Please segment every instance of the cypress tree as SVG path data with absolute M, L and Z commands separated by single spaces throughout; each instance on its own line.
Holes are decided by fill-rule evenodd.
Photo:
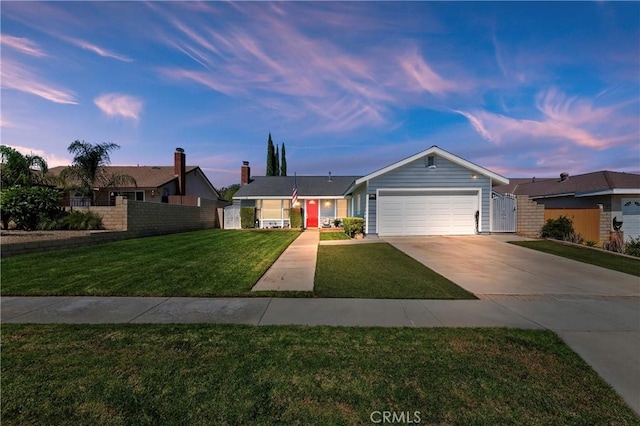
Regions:
M 272 139 L 270 132 L 269 133 L 268 140 L 267 157 L 266 172 L 266 176 L 274 176 L 275 167 L 274 156 L 275 156 L 274 147 Z
M 282 157 L 281 161 L 280 170 L 280 175 L 283 176 L 287 176 L 287 165 L 285 149 L 285 145 L 283 142 L 282 146 L 281 157 Z
M 280 176 L 280 165 L 279 160 L 280 162 L 279 155 L 279 148 L 276 144 L 276 149 L 274 157 L 274 165 L 275 163 L 274 172 L 274 176 Z

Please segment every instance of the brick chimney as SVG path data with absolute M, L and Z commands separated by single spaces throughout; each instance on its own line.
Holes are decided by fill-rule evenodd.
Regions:
M 241 186 L 245 185 L 249 183 L 250 183 L 250 171 L 249 162 L 247 161 L 243 161 L 243 164 L 241 170 L 241 178 L 240 182 Z
M 178 178 L 178 195 L 186 195 L 186 156 L 183 148 L 176 148 L 174 156 L 174 173 Z

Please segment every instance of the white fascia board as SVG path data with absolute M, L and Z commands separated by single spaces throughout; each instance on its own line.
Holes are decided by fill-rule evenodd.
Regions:
M 234 200 L 275 200 L 290 199 L 293 197 L 289 196 L 257 196 L 233 197 Z M 299 194 L 298 199 L 340 199 L 345 199 L 349 197 L 343 196 L 307 196 L 309 195 L 301 196 Z
M 542 195 L 530 196 L 531 199 L 538 199 L 551 198 L 564 197 L 568 197 L 572 196 L 574 197 L 576 196 L 575 193 L 562 193 L 560 194 L 554 194 Z
M 640 188 L 613 188 L 615 189 L 610 189 L 599 191 L 592 192 L 576 193 L 574 197 L 586 197 L 590 196 L 611 195 L 633 195 L 640 196 Z
M 435 154 L 461 166 L 480 174 L 487 176 L 501 185 L 505 185 L 509 183 L 509 179 L 497 174 L 448 152 L 434 145 L 426 150 L 406 158 L 358 179 L 355 181 L 354 186 L 359 185 L 364 182 L 374 178 L 426 156 L 431 154 Z

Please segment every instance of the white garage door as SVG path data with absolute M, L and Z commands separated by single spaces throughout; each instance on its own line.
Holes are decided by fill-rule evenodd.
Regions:
M 478 209 L 478 193 L 438 193 L 426 192 L 381 192 L 378 198 L 378 234 L 382 236 L 438 235 L 467 235 L 475 233 L 475 213 Z
M 636 238 L 640 237 L 640 198 L 635 198 L 631 199 L 627 198 L 622 198 L 622 218 L 623 224 L 621 230 L 624 231 L 625 242 L 632 238 Z

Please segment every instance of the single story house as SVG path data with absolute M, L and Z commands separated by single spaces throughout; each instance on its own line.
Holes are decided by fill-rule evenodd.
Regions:
M 511 179 L 509 184 L 498 186 L 494 188 L 497 192 L 518 195 L 526 195 L 532 200 L 548 209 L 576 209 L 599 208 L 601 212 L 600 226 L 603 237 L 613 230 L 622 230 L 626 240 L 640 237 L 640 174 L 605 171 L 595 172 L 571 176 L 567 173 L 561 173 L 559 178 L 521 178 Z
M 218 192 L 199 166 L 186 166 L 186 156 L 183 149 L 177 148 L 174 154 L 174 164 L 170 166 L 110 166 L 102 167 L 98 172 L 105 177 L 99 180 L 105 185 L 95 188 L 95 204 L 104 206 L 115 205 L 115 196 L 121 196 L 132 200 L 148 202 L 169 202 L 169 197 L 176 196 L 184 196 L 194 199 L 199 197 L 212 200 L 221 200 Z M 89 200 L 75 196 L 72 190 L 65 194 L 64 205 L 83 206 L 88 204 Z M 126 175 L 132 177 L 135 182 L 119 186 L 109 185 L 110 177 L 116 175 Z M 60 166 L 49 169 L 49 175 L 60 176 L 66 166 Z
M 331 226 L 334 220 L 350 216 L 363 217 L 365 222 L 365 232 L 368 236 L 465 235 L 490 232 L 492 188 L 496 185 L 506 185 L 510 181 L 504 177 L 435 146 L 364 176 L 340 176 L 256 177 L 251 180 L 248 162 L 243 163 L 241 175 L 241 187 L 233 198 L 236 205 L 255 208 L 260 227 L 288 226 L 289 214 L 294 186 L 297 191 L 297 205 L 303 208 L 303 225 L 308 228 Z

